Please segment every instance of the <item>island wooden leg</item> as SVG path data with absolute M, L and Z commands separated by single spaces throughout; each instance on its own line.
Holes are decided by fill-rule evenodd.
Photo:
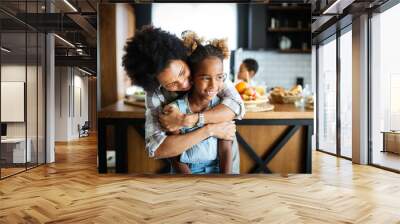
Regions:
M 310 174 L 312 173 L 312 139 L 313 125 L 307 125 L 307 133 L 306 148 L 305 165 L 306 163 L 305 172 L 305 173 Z
M 127 123 L 122 120 L 117 122 L 115 129 L 115 140 L 116 138 L 115 144 L 116 150 L 115 148 L 116 158 L 116 172 L 119 173 L 127 173 L 128 169 L 127 160 Z
M 236 136 L 237 138 L 238 144 L 242 146 L 243 148 L 254 161 L 256 164 L 256 169 L 260 168 L 263 170 L 257 172 L 261 172 L 270 173 L 272 172 L 264 165 L 264 161 L 259 157 L 255 151 L 243 138 L 239 133 L 240 132 L 236 132 Z
M 106 149 L 106 125 L 104 120 L 100 118 L 99 120 L 98 118 L 98 172 L 101 173 L 107 173 L 107 168 Z
M 129 123 L 141 137 L 143 140 L 144 142 L 145 140 L 145 130 L 144 123 L 143 123 L 140 121 L 132 121 Z M 169 159 L 161 159 L 157 161 L 162 161 L 164 164 L 164 166 L 160 169 L 156 171 L 155 172 L 155 173 L 160 174 L 169 174 L 170 172 L 170 168 L 171 168 L 170 164 Z

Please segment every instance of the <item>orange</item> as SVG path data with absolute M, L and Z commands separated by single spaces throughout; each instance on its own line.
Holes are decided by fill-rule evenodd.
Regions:
M 243 82 L 239 82 L 238 85 L 237 83 L 235 87 L 239 93 L 243 93 L 246 89 L 247 87 L 247 83 L 242 81 Z
M 256 94 L 255 88 L 254 90 L 252 87 L 249 87 L 245 89 L 244 94 L 250 96 L 255 96 Z

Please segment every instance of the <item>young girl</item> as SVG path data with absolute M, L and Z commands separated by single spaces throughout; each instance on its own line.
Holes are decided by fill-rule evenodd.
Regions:
M 223 60 L 229 56 L 226 40 L 215 40 L 211 41 L 206 45 L 202 45 L 201 40 L 193 33 L 186 33 L 183 37 L 185 45 L 193 51 L 189 57 L 188 63 L 192 73 L 192 80 L 193 86 L 189 93 L 172 103 L 183 113 L 188 114 L 199 113 L 214 107 L 219 104 L 220 100 L 217 94 L 223 86 L 224 82 L 227 77 L 223 70 Z M 218 139 L 214 137 L 210 137 L 197 144 L 190 148 L 178 156 L 171 159 L 172 166 L 176 173 L 183 173 L 187 174 L 194 173 L 223 173 L 228 174 L 232 172 L 232 141 Z M 179 130 L 181 134 L 190 132 L 201 127 L 197 126 L 192 128 L 183 128 Z

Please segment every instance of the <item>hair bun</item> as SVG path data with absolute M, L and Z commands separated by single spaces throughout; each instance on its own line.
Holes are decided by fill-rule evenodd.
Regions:
M 209 44 L 217 48 L 222 52 L 223 52 L 224 59 L 227 59 L 229 57 L 230 53 L 229 49 L 228 44 L 227 38 L 224 38 L 220 39 L 213 39 L 209 41 Z
M 190 30 L 187 30 L 182 32 L 181 37 L 183 41 L 184 46 L 189 49 L 189 55 L 193 53 L 200 44 L 201 46 L 204 40 L 204 39 L 198 36 L 195 32 Z

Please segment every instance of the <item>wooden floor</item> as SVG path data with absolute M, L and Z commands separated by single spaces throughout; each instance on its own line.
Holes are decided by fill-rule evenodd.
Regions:
M 313 175 L 291 175 L 287 178 L 276 175 L 262 175 L 235 177 L 140 177 L 129 175 L 117 175 L 113 174 L 99 175 L 96 169 L 96 139 L 92 137 L 67 144 L 57 144 L 56 151 L 57 163 L 40 167 L 0 181 L 0 223 L 172 223 L 328 223 L 400 223 L 400 175 L 368 166 L 352 165 L 350 161 L 336 158 L 316 151 L 313 155 Z
M 376 150 L 373 155 L 373 159 L 372 159 L 374 164 L 400 171 L 400 155 L 390 152 L 383 152 Z
M 18 164 L 18 166 L 16 167 L 12 167 L 0 168 L 1 178 L 4 178 L 9 176 L 14 175 L 18 173 L 26 171 L 28 169 L 32 169 L 36 167 L 37 166 L 36 162 L 35 164 L 31 163 L 27 163 L 27 167 L 25 167 L 25 164 Z
M 2 178 L 5 177 L 21 172 L 25 171 L 26 170 L 25 166 L 24 168 L 0 168 L 1 170 L 1 176 Z

